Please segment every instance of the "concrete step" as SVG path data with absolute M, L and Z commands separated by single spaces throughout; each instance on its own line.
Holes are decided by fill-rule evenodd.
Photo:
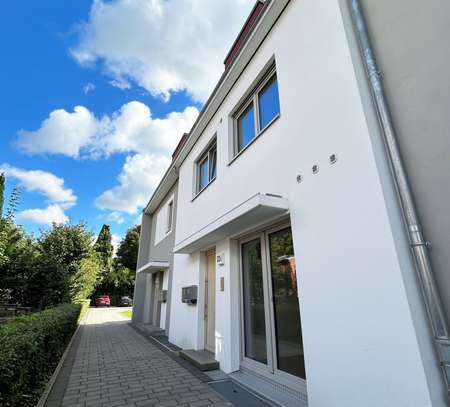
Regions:
M 214 353 L 204 350 L 198 351 L 191 349 L 187 350 L 182 350 L 178 353 L 182 358 L 188 361 L 202 371 L 210 371 L 219 369 L 219 363 L 214 358 Z

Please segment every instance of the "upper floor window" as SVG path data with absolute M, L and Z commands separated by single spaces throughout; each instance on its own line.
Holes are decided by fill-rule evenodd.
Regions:
M 280 108 L 277 77 L 274 67 L 264 78 L 259 84 L 256 89 L 246 101 L 240 109 L 235 117 L 235 156 L 239 153 L 248 145 L 280 115 Z
M 167 224 L 166 233 L 168 233 L 172 230 L 173 222 L 173 200 L 169 202 L 167 210 Z
M 196 193 L 200 192 L 211 182 L 215 179 L 217 172 L 217 145 L 215 139 L 208 147 L 204 153 L 200 157 L 197 161 L 196 166 Z

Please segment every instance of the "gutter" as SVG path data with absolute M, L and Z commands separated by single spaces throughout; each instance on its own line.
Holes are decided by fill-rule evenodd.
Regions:
M 371 43 L 361 5 L 359 0 L 349 0 L 350 9 L 363 60 L 372 94 L 374 104 L 377 112 L 383 135 L 385 148 L 391 168 L 404 221 L 416 267 L 426 309 L 442 371 L 443 378 L 449 397 L 450 395 L 450 345 L 449 328 L 446 321 L 441 298 L 436 283 L 429 254 L 430 243 L 425 240 L 402 158 L 400 152 L 395 129 L 385 93 L 382 79 Z

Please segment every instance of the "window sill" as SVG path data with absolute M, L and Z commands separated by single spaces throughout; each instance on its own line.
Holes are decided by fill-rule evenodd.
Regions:
M 229 166 L 241 156 L 257 139 L 259 139 L 262 134 L 265 133 L 268 128 L 272 126 L 272 124 L 276 122 L 279 118 L 281 114 L 279 113 L 261 130 L 260 130 L 258 134 L 240 151 L 228 162 L 227 166 Z
M 203 191 L 204 191 L 215 181 L 217 177 L 214 177 L 209 183 L 198 192 L 195 194 L 191 200 L 192 203 Z

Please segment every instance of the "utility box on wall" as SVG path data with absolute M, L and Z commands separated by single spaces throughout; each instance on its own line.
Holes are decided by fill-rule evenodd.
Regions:
M 198 291 L 198 287 L 196 286 L 189 286 L 187 287 L 183 287 L 182 290 L 182 302 L 187 304 L 190 305 L 194 305 L 197 303 Z
M 159 302 L 164 303 L 168 302 L 167 301 L 167 290 L 162 290 L 161 292 L 160 290 L 159 297 Z

